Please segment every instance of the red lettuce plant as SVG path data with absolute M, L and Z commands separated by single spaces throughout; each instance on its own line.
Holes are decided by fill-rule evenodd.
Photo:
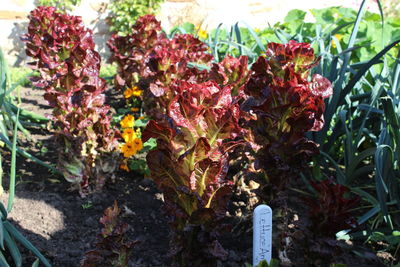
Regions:
M 100 223 L 103 224 L 103 228 L 96 244 L 95 249 L 85 253 L 85 258 L 81 266 L 86 267 L 111 266 L 116 267 L 124 267 L 128 266 L 128 262 L 131 254 L 132 248 L 139 241 L 131 242 L 125 240 L 125 235 L 128 229 L 128 225 L 126 223 L 122 223 L 119 218 L 121 211 L 115 200 L 114 206 L 106 209 L 103 216 L 100 220 Z
M 224 86 L 229 85 L 232 91 L 232 95 L 242 97 L 243 95 L 243 90 L 249 78 L 248 61 L 248 56 L 241 56 L 237 58 L 227 55 L 222 61 L 218 63 L 214 63 L 209 73 L 208 79 L 216 81 L 220 86 Z
M 345 186 L 339 184 L 335 184 L 330 180 L 326 179 L 318 183 L 312 182 L 311 184 L 317 194 L 315 197 L 308 197 L 304 199 L 309 208 L 309 213 L 312 224 L 310 228 L 315 235 L 335 238 L 335 234 L 341 230 L 353 228 L 357 223 L 353 215 L 352 209 L 356 207 L 360 201 L 360 197 L 350 197 L 350 190 Z
M 105 80 L 99 77 L 100 63 L 100 56 L 94 49 L 95 45 L 92 36 L 92 31 L 84 27 L 80 17 L 60 13 L 53 7 L 38 7 L 30 13 L 29 19 L 28 32 L 23 38 L 26 45 L 26 53 L 33 58 L 34 62 L 30 63 L 32 67 L 40 72 L 40 77 L 34 80 L 35 85 L 45 90 L 45 98 L 53 108 L 52 117 L 56 131 L 56 138 L 59 144 L 59 166 L 67 180 L 77 185 L 83 194 L 91 190 L 89 185 L 93 184 L 96 189 L 100 189 L 109 175 L 113 172 L 116 166 L 115 156 L 113 152 L 117 146 L 117 131 L 111 127 L 111 117 L 109 113 L 110 107 L 104 104 L 105 98 L 103 93 L 106 85 Z
M 143 97 L 145 110 L 152 118 L 161 117 L 167 110 L 174 94 L 170 89 L 172 84 L 179 80 L 184 80 L 192 82 L 199 82 L 204 81 L 207 74 L 207 71 L 200 71 L 195 68 L 188 68 L 188 62 L 203 64 L 211 66 L 212 55 L 208 53 L 208 47 L 201 41 L 189 34 L 177 34 L 172 39 L 168 39 L 161 31 L 160 23 L 152 15 L 146 15 L 138 19 L 132 30 L 132 34 L 122 37 L 115 35 L 109 40 L 108 45 L 112 53 L 111 61 L 117 62 L 118 67 L 117 86 L 121 87 L 132 88 L 136 86 L 144 91 Z
M 239 110 L 238 104 L 233 101 L 230 87 L 220 87 L 213 81 L 197 84 L 182 81 L 173 87 L 175 95 L 169 106 L 168 120 L 158 122 L 151 120 L 145 129 L 142 136 L 145 141 L 151 138 L 157 138 L 157 148 L 147 154 L 147 162 L 151 173 L 150 178 L 154 180 L 158 187 L 164 194 L 165 205 L 166 211 L 171 219 L 172 234 L 171 239 L 171 252 L 175 257 L 175 262 L 180 266 L 186 266 L 190 264 L 196 266 L 212 266 L 216 258 L 226 258 L 226 253 L 217 240 L 218 232 L 221 227 L 219 223 L 225 214 L 227 202 L 231 193 L 232 184 L 226 177 L 228 166 L 228 154 L 239 142 L 224 142 L 224 140 L 232 140 L 240 135 L 241 129 L 238 124 Z
M 261 57 L 252 65 L 249 80 L 245 87 L 245 92 L 249 98 L 242 104 L 242 109 L 249 112 L 248 128 L 253 132 L 255 145 L 258 147 L 255 166 L 264 170 L 272 183 L 279 187 L 283 186 L 287 178 L 304 168 L 312 155 L 319 153 L 317 144 L 305 138 L 305 133 L 309 131 L 319 131 L 323 125 L 324 99 L 332 95 L 332 88 L 329 80 L 316 73 L 310 79 L 310 69 L 318 63 L 310 44 L 291 41 L 287 44 L 268 43 L 266 57 Z
M 110 62 L 116 62 L 118 69 L 118 73 L 116 77 L 116 87 L 119 89 L 132 88 L 138 83 L 140 79 L 146 79 L 148 76 L 153 74 L 153 71 L 149 69 L 148 64 L 149 59 L 155 47 L 164 42 L 169 42 L 165 34 L 161 32 L 161 25 L 152 14 L 139 17 L 132 29 L 132 33 L 126 36 L 120 36 L 114 33 L 107 44 L 111 52 Z

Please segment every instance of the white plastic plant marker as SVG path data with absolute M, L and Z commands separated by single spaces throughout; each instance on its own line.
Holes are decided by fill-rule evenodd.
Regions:
M 253 214 L 253 266 L 257 266 L 262 260 L 266 260 L 269 264 L 271 260 L 272 242 L 272 211 L 270 207 L 263 204 L 256 207 Z

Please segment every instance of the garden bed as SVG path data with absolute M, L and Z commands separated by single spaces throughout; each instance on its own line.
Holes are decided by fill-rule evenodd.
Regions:
M 23 157 L 19 157 L 15 204 L 10 216 L 12 220 L 27 238 L 47 257 L 54 267 L 79 267 L 86 251 L 91 249 L 101 228 L 99 220 L 106 208 L 111 206 L 116 199 L 123 210 L 121 218 L 129 224 L 128 239 L 141 241 L 134 249 L 129 266 L 170 266 L 168 236 L 168 223 L 162 209 L 163 195 L 156 188 L 153 182 L 134 172 L 118 171 L 115 175 L 115 182 L 107 184 L 103 191 L 91 194 L 85 198 L 81 198 L 77 191 L 66 190 L 71 186 L 61 175 L 53 174 L 46 168 L 27 160 Z M 248 186 L 238 186 L 229 206 L 229 213 L 226 222 L 232 229 L 222 236 L 221 243 L 229 253 L 226 261 L 220 262 L 220 266 L 241 266 L 252 261 L 251 209 L 255 202 L 254 193 L 249 201 L 249 190 L 254 181 Z M 301 237 L 301 232 L 294 226 L 308 211 L 298 200 L 297 195 L 289 190 L 282 193 L 271 205 L 278 206 L 286 202 L 289 207 L 284 215 L 279 207 L 274 213 L 274 227 L 273 258 L 290 259 L 290 266 L 311 266 L 312 259 L 304 258 L 302 244 L 292 243 L 300 240 L 295 237 Z M 56 163 L 55 144 L 52 139 L 51 132 L 45 129 L 31 129 L 33 140 L 29 141 L 21 135 L 21 146 L 48 163 Z M 342 247 L 337 255 L 337 262 L 342 262 L 350 266 L 384 266 L 373 252 L 358 244 L 341 242 Z M 40 89 L 23 88 L 21 92 L 25 109 L 44 115 L 52 111 L 43 98 L 43 93 Z M 108 103 L 118 105 L 119 99 L 111 93 L 113 89 L 108 89 Z M 286 244 L 279 244 L 285 234 L 288 239 Z M 25 258 L 27 264 L 33 261 L 33 255 Z M 354 250 L 366 257 L 364 258 L 354 255 Z M 279 255 L 278 248 L 287 253 L 287 255 Z M 5 204 L 7 193 L 0 197 Z M 392 255 L 379 255 L 389 259 Z M 4 186 L 7 190 L 7 180 Z M 285 229 L 284 224 L 290 225 Z M 30 253 L 24 249 L 24 253 Z

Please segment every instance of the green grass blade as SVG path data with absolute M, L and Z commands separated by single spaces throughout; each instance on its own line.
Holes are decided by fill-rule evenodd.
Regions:
M 0 219 L 0 246 L 2 250 L 6 249 L 4 247 L 4 233 L 5 229 L 4 231 L 3 221 L 4 220 Z
M 361 188 L 355 187 L 357 188 L 351 188 L 352 191 L 363 198 L 364 199 L 370 203 L 374 206 L 378 206 L 379 204 L 378 200 L 369 193 L 364 190 L 361 189 Z
M 6 219 L 8 215 L 7 211 L 4 206 L 3 203 L 0 202 L 0 210 L 2 219 L 4 220 Z
M 18 230 L 9 222 L 7 221 L 3 223 L 5 227 L 12 237 L 19 242 L 25 247 L 29 250 L 40 259 L 43 264 L 48 267 L 51 267 L 51 265 L 43 255 L 38 251 L 36 247 L 34 247 Z
M 389 129 L 389 133 L 390 133 L 395 144 L 395 151 L 398 158 L 400 155 L 400 134 L 399 130 L 400 126 L 400 119 L 397 112 L 396 111 L 394 106 L 393 99 L 389 96 L 387 94 L 384 90 L 382 93 L 382 97 L 381 99 L 384 110 L 385 115 L 385 119 Z M 397 164 L 397 169 L 400 169 L 400 163 L 398 159 Z
M 240 47 L 242 50 L 242 54 L 240 55 L 246 55 L 250 57 L 254 57 L 257 55 L 252 51 L 247 47 L 247 46 L 233 42 L 229 41 L 221 41 L 221 43 L 223 43 L 227 44 L 231 47 L 234 47 L 238 49 L 238 51 Z
M 382 6 L 380 2 L 380 0 L 378 0 L 376 1 L 379 9 L 381 20 L 381 39 L 383 40 L 382 43 L 383 44 L 385 43 L 384 36 L 384 14 Z
M 340 93 L 340 101 L 338 101 L 339 106 L 343 103 L 344 99 L 344 98 L 351 90 L 361 78 L 365 75 L 369 68 L 373 65 L 384 55 L 393 47 L 397 44 L 400 43 L 400 40 L 397 40 L 387 46 L 377 54 L 370 60 L 356 73 L 345 87 Z
M 325 124 L 323 129 L 319 132 L 318 137 L 319 141 L 325 140 L 326 135 L 332 119 L 334 115 L 342 96 L 342 87 L 344 82 L 351 55 L 351 50 L 349 53 L 345 53 L 344 56 L 343 63 L 340 70 L 338 79 L 334 85 L 334 91 L 329 103 L 326 109 L 325 116 Z M 363 0 L 359 9 L 354 26 L 351 33 L 347 49 L 352 49 L 354 46 L 359 27 L 364 11 L 366 7 L 366 0 Z
M 212 49 L 214 58 L 215 58 L 216 62 L 219 62 L 218 47 L 219 39 L 221 28 L 223 24 L 221 23 L 217 26 L 216 31 L 214 37 L 213 45 Z
M 22 265 L 22 257 L 20 252 L 15 242 L 11 237 L 7 231 L 4 231 L 4 235 L 5 243 L 12 257 L 16 267 L 21 267 Z
M 38 258 L 33 262 L 32 267 L 39 267 L 39 262 L 40 262 Z
M 288 43 L 289 40 L 291 36 L 287 35 L 286 33 L 279 29 L 275 29 L 274 32 L 275 34 L 282 43 Z
M 357 170 L 357 168 L 362 161 L 369 157 L 371 157 L 375 155 L 376 149 L 374 146 L 363 151 L 353 158 L 351 162 L 347 165 L 346 166 L 346 179 L 348 184 L 352 182 L 354 178 L 353 176 Z
M 250 33 L 253 37 L 256 42 L 257 46 L 259 47 L 261 51 L 266 52 L 266 49 L 261 40 L 257 34 L 250 25 L 245 22 L 243 22 L 246 26 Z
M 0 153 L 0 196 L 4 191 L 3 186 L 1 185 L 3 185 L 2 181 L 3 175 L 2 160 L 2 157 Z
M 357 221 L 359 225 L 360 225 L 367 221 L 379 212 L 380 212 L 380 207 L 381 206 L 377 205 L 366 213 L 361 216 Z
M 0 50 L 0 107 L 3 105 L 6 94 L 8 84 L 8 70 L 7 65 L 5 60 L 4 55 L 1 49 Z
M 355 21 L 349 21 L 351 22 L 344 23 L 339 25 L 330 32 L 327 36 L 328 37 L 334 35 L 344 28 L 351 25 L 355 23 Z
M 242 46 L 243 45 L 242 42 L 241 33 L 240 29 L 238 25 L 238 24 L 237 22 L 234 26 L 234 30 L 236 38 L 237 43 L 241 45 L 241 46 L 238 47 L 239 53 L 239 55 L 243 55 Z
M 387 162 L 391 162 L 392 158 L 392 152 L 391 147 L 385 144 L 384 145 L 387 133 L 386 134 L 386 128 L 382 130 L 382 131 L 379 143 L 375 155 L 375 164 L 376 172 L 375 176 L 376 190 L 379 203 L 382 213 L 387 224 L 393 229 L 393 226 L 391 218 L 389 214 L 387 204 L 386 204 L 388 192 L 388 188 L 385 182 L 384 177 L 386 177 L 387 171 Z M 385 153 L 385 150 L 389 150 L 390 153 Z M 390 157 L 387 156 L 390 155 Z
M 393 69 L 394 69 L 392 80 L 392 92 L 393 92 L 397 95 L 399 94 L 400 84 L 400 49 L 397 55 L 396 62 Z
M 13 111 L 11 109 L 9 105 L 9 102 L 5 102 L 3 105 L 3 107 L 5 110 L 7 114 L 10 119 L 11 120 L 15 123 L 20 131 L 30 140 L 31 140 L 31 136 L 29 131 L 23 127 L 23 126 L 19 121 L 19 117 L 17 118 Z
M 4 256 L 2 251 L 0 251 L 0 267 L 10 267 L 5 257 Z
M 19 154 L 31 160 L 36 163 L 45 167 L 51 170 L 53 172 L 61 175 L 63 174 L 52 165 L 46 163 L 36 157 L 25 151 L 17 147 L 16 150 Z M 9 149 L 13 148 L 12 147 L 12 143 L 5 137 L 3 133 L 0 132 L 0 140 L 4 142 Z
M 345 184 L 346 180 L 346 176 L 344 172 L 343 171 L 332 157 L 331 157 L 326 153 L 322 151 L 321 150 L 320 154 L 329 160 L 334 166 L 336 170 L 337 174 L 337 179 L 340 184 Z
M 18 127 L 16 123 L 15 124 L 13 135 L 13 139 L 11 151 L 11 163 L 10 176 L 9 195 L 7 209 L 9 213 L 12 209 L 14 199 L 15 191 L 16 161 L 16 155 L 17 131 Z M 16 117 L 16 121 L 17 123 L 19 116 L 19 111 L 18 109 Z
M 49 119 L 43 116 L 27 110 L 22 108 L 20 108 L 20 117 L 25 117 L 25 119 L 40 123 L 45 123 L 50 121 Z M 14 113 L 17 112 L 18 108 L 17 106 L 11 103 L 9 103 L 11 109 Z

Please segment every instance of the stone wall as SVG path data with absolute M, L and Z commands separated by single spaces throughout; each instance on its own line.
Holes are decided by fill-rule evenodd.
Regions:
M 331 6 L 340 5 L 357 8 L 362 0 L 305 0 L 301 1 L 285 0 L 166 0 L 162 5 L 160 13 L 156 16 L 161 20 L 163 28 L 169 29 L 175 25 L 189 21 L 205 29 L 210 29 L 215 28 L 218 24 L 223 23 L 228 26 L 237 22 L 243 21 L 254 27 L 262 28 L 282 20 L 289 10 L 296 8 L 306 10 L 313 8 L 321 8 Z M 26 60 L 26 56 L 24 52 L 24 44 L 18 39 L 26 30 L 27 20 L 26 18 L 30 11 L 35 7 L 34 0 L 1 0 L 0 13 L 0 46 L 3 50 L 10 65 L 17 66 L 23 65 Z M 108 51 L 106 47 L 106 42 L 109 37 L 108 25 L 104 22 L 107 15 L 107 5 L 110 0 L 81 0 L 81 5 L 74 10 L 74 14 L 82 16 L 87 27 L 93 29 L 94 33 L 94 38 L 98 49 L 103 57 L 108 57 Z

